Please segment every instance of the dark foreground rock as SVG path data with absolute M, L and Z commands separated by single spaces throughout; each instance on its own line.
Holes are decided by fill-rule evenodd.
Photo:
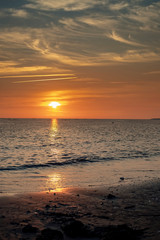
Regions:
M 37 236 L 36 240 L 63 240 L 64 238 L 62 232 L 60 231 L 48 228 L 45 228 L 47 229 L 42 230 L 40 235 L 38 236 Z
M 107 199 L 112 200 L 116 199 L 117 197 L 116 196 L 112 194 L 108 194 Z
M 141 230 L 135 230 L 131 228 L 125 224 L 122 225 L 112 226 L 113 225 L 104 227 L 99 227 L 95 229 L 95 235 L 97 235 L 102 240 L 121 240 L 119 239 L 128 240 L 136 240 L 140 239 L 143 233 L 143 231 Z
M 73 238 L 78 237 L 88 237 L 92 235 L 92 232 L 90 228 L 86 225 L 85 225 L 80 221 L 72 219 L 72 220 L 67 223 L 63 225 L 62 224 L 62 228 L 66 235 Z
M 38 229 L 39 228 L 34 227 L 30 224 L 29 224 L 25 226 L 24 226 L 22 230 L 23 233 L 37 233 Z

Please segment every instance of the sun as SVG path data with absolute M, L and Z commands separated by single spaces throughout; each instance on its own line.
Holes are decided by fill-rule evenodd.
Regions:
M 59 102 L 50 102 L 49 105 L 50 106 L 53 108 L 56 108 L 61 105 Z

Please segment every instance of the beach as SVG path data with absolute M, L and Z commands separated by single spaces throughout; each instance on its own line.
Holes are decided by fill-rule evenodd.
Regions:
M 73 239 L 98 239 L 102 240 L 125 239 L 133 239 L 160 240 L 160 179 L 156 179 L 147 181 L 141 184 L 130 184 L 126 185 L 120 184 L 116 186 L 77 188 L 69 188 L 42 192 L 21 194 L 10 196 L 4 196 L 0 198 L 0 239 L 3 240 L 8 239 L 12 240 L 17 239 L 62 239 L 66 240 Z M 122 183 L 126 179 L 121 179 Z

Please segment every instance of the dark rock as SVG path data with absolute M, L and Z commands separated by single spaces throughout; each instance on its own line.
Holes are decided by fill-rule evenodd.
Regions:
M 123 209 L 127 209 L 125 210 L 130 209 L 136 208 L 135 207 L 135 205 L 129 205 L 131 206 L 127 206 Z
M 19 223 L 15 221 L 11 221 L 10 224 L 13 225 L 19 225 Z
M 80 221 L 72 219 L 71 221 L 63 225 L 62 228 L 66 235 L 73 238 L 76 237 L 85 237 L 83 236 L 87 237 L 88 235 L 88 237 L 92 234 L 91 231 L 88 226 L 86 226 Z
M 30 224 L 29 224 L 25 226 L 24 227 L 22 230 L 23 233 L 35 233 L 39 230 L 38 229 L 37 227 L 34 227 Z
M 111 200 L 116 199 L 116 196 L 115 196 L 111 194 L 110 194 L 106 197 Z
M 125 177 L 120 177 L 120 181 L 121 179 L 123 182 L 124 178 Z
M 128 240 L 136 240 L 140 239 L 141 234 L 142 236 L 142 231 L 140 230 L 135 230 L 131 228 L 125 224 L 122 225 L 114 226 L 100 227 L 96 229 L 95 230 L 95 235 L 101 239 L 102 240 L 121 240 L 119 239 Z
M 63 240 L 64 238 L 62 232 L 60 231 L 48 228 L 45 228 L 47 229 L 42 230 L 40 235 L 38 236 L 37 236 L 36 240 Z
M 47 204 L 45 207 L 47 209 L 51 208 L 49 207 L 51 206 Z

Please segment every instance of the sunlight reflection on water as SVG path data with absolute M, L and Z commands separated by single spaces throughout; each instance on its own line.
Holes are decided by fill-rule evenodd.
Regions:
M 123 184 L 159 176 L 159 172 L 160 140 L 159 121 L 139 120 L 102 120 L 84 120 L 54 119 L 0 119 L 0 151 L 1 155 L 0 164 L 0 193 L 10 193 L 46 191 L 54 189 L 59 189 L 67 187 L 88 186 L 92 185 L 96 186 L 108 184 L 110 185 L 119 184 L 120 177 L 125 177 Z
M 64 186 L 63 185 L 62 177 L 61 174 L 55 173 L 53 175 L 49 175 L 47 180 L 46 183 L 46 190 L 47 188 L 50 192 L 54 191 L 58 192 L 56 191 L 60 192 Z
M 58 130 L 58 123 L 57 119 L 52 119 L 51 121 L 50 134 L 52 140 L 54 137 L 55 137 Z

